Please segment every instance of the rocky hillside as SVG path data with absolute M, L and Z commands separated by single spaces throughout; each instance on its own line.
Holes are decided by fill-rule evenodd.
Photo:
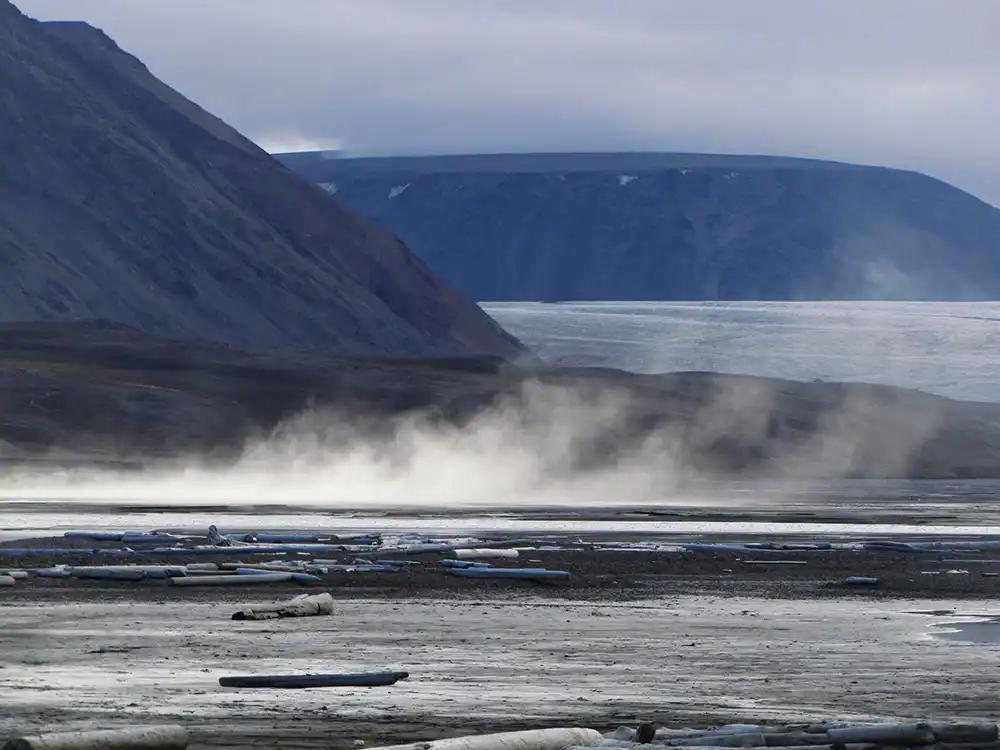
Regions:
M 1000 211 L 955 188 L 918 173 L 792 158 L 682 154 L 526 154 L 477 156 L 351 159 L 324 158 L 319 152 L 279 156 L 286 164 L 400 236 L 438 273 L 480 300 L 776 300 L 855 299 L 960 300 L 1000 298 Z
M 379 354 L 512 355 L 521 347 L 459 291 L 438 279 L 391 234 L 347 208 L 308 181 L 298 177 L 232 129 L 156 79 L 150 72 L 100 31 L 81 23 L 41 24 L 25 17 L 6 0 L 0 4 L 0 321 L 106 320 L 155 334 L 210 340 L 251 348 L 311 348 Z

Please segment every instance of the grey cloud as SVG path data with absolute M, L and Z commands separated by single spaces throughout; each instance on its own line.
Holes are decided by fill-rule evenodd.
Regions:
M 419 0 L 14 0 L 24 12 L 36 17 L 86 20 L 106 30 L 120 45 L 143 59 L 156 74 L 269 149 L 342 146 L 355 155 L 551 150 L 654 150 L 789 154 L 880 164 L 928 172 L 1000 206 L 1000 142 L 992 135 L 1000 116 L 1000 45 L 1000 3 L 980 0 Z

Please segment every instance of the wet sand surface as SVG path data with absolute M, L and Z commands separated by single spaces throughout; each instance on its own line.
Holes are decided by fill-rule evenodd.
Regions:
M 571 724 L 606 729 L 643 720 L 675 725 L 775 719 L 994 718 L 1000 681 L 1000 643 L 953 639 L 962 628 L 997 614 L 998 578 L 981 576 L 988 564 L 962 567 L 934 556 L 848 550 L 784 554 L 779 564 L 766 554 L 703 552 L 634 552 L 576 549 L 524 551 L 515 565 L 565 569 L 572 573 L 571 583 L 545 586 L 515 581 L 473 581 L 449 576 L 435 565 L 436 555 L 416 557 L 422 564 L 394 574 L 327 574 L 319 585 L 284 584 L 220 590 L 175 588 L 162 581 L 114 582 L 32 577 L 0 592 L 0 737 L 16 732 L 114 727 L 132 723 L 179 722 L 191 728 L 197 747 L 348 748 L 357 739 L 372 745 L 468 733 Z M 228 675 L 378 671 L 407 670 L 411 678 L 390 687 L 285 691 L 221 688 L 217 678 Z M 338 598 L 333 616 L 254 622 L 231 621 L 231 614 L 242 604 L 277 601 L 298 593 L 328 591 Z M 850 589 L 839 584 L 843 576 L 868 573 L 881 577 L 876 588 Z M 81 556 L 83 563 L 122 562 L 120 558 Z M 31 559 L 34 566 L 58 561 Z
M 997 717 L 995 696 L 1000 687 L 1000 646 L 952 642 L 927 635 L 934 625 L 956 621 L 954 601 L 828 599 L 814 602 L 687 596 L 627 603 L 548 601 L 534 595 L 503 601 L 492 598 L 384 600 L 360 596 L 338 601 L 334 616 L 258 622 L 230 621 L 236 604 L 269 598 L 261 592 L 224 593 L 215 601 L 32 602 L 30 596 L 3 602 L 0 735 L 16 731 L 116 726 L 136 722 L 179 722 L 191 728 L 198 747 L 350 747 L 356 738 L 375 744 L 480 731 L 577 724 L 605 728 L 644 719 L 673 725 L 770 718 Z M 389 688 L 239 691 L 217 685 L 221 675 L 382 670 L 407 670 L 412 677 Z M 989 608 L 965 606 L 963 614 L 986 613 Z
M 351 748 L 480 732 L 578 724 L 604 730 L 645 720 L 660 724 L 703 726 L 733 721 L 847 719 L 997 719 L 995 696 L 1000 688 L 1000 639 L 993 637 L 1000 584 L 1000 553 L 911 554 L 853 549 L 785 553 L 608 549 L 608 545 L 668 545 L 677 539 L 664 534 L 560 534 L 550 530 L 535 548 L 523 549 L 509 567 L 543 567 L 571 572 L 570 582 L 548 585 L 514 581 L 477 581 L 453 577 L 437 564 L 440 555 L 416 555 L 402 572 L 363 574 L 331 571 L 317 584 L 275 584 L 234 589 L 177 589 L 162 581 L 118 582 L 32 577 L 0 591 L 0 735 L 177 721 L 192 730 L 195 748 Z M 219 687 L 218 678 L 226 675 L 382 671 L 407 670 L 411 677 L 390 687 L 295 690 L 243 690 Z M 304 558 L 249 555 L 236 551 L 207 557 L 79 555 L 0 557 L 0 568 L 93 564 L 265 561 Z M 333 616 L 251 622 L 231 621 L 237 607 L 323 591 L 337 599 Z M 53 536 L 7 541 L 0 546 L 102 546 Z M 845 576 L 878 576 L 876 587 L 844 587 Z M 701 534 L 697 541 L 736 539 L 734 534 Z M 332 553 L 322 557 L 349 562 L 355 554 Z M 95 528 L 82 513 L 80 528 Z

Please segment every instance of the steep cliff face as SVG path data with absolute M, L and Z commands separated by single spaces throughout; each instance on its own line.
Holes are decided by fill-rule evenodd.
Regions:
M 367 159 L 329 159 L 318 153 L 279 155 L 288 166 L 325 187 L 349 205 L 395 232 L 435 271 L 480 300 L 625 300 L 1000 299 L 1000 211 L 953 187 L 918 173 L 792 158 L 685 154 L 537 154 Z
M 440 280 L 395 237 L 291 172 L 232 129 L 165 85 L 100 31 L 81 23 L 40 24 L 21 15 L 7 0 L 0 3 L 0 321 L 103 319 L 157 334 L 211 340 L 252 348 L 318 348 L 366 354 L 514 355 L 521 347 L 463 294 Z

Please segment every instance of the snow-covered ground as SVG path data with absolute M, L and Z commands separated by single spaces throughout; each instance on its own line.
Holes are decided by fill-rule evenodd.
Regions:
M 568 365 L 608 366 L 646 373 L 686 370 L 707 370 L 790 378 L 874 382 L 916 388 L 960 399 L 1000 402 L 1000 368 L 996 362 L 1000 346 L 1000 303 L 772 302 L 607 302 L 559 303 L 495 302 L 482 305 L 499 323 L 547 360 Z

